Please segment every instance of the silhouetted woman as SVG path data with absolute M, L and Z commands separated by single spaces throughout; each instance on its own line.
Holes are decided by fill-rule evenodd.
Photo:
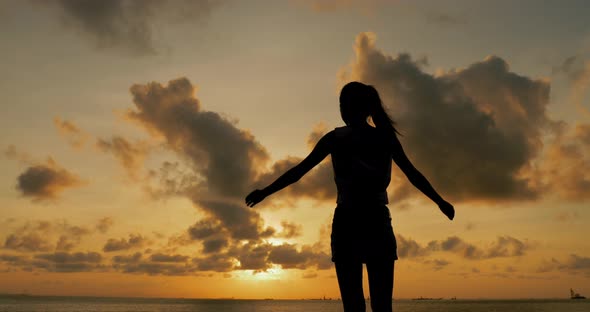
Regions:
M 309 155 L 296 166 L 289 170 L 266 188 L 254 191 L 246 197 L 246 205 L 253 206 L 272 194 L 297 181 L 327 156 L 331 155 L 338 195 L 332 226 L 331 242 L 332 260 L 335 265 L 344 311 L 349 312 L 365 311 L 365 303 L 362 286 L 362 263 L 366 264 L 369 281 L 371 309 L 375 312 L 392 311 L 394 264 L 397 259 L 396 242 L 393 232 L 388 204 L 387 188 L 390 182 L 392 158 L 405 174 L 411 183 L 437 204 L 442 212 L 452 221 L 455 209 L 437 193 L 427 180 L 412 164 L 405 154 L 398 139 L 394 123 L 384 109 L 375 87 L 358 82 L 351 82 L 344 86 L 340 95 L 340 113 L 347 126 L 336 128 L 322 137 Z M 374 127 L 368 123 L 369 115 L 373 121 Z

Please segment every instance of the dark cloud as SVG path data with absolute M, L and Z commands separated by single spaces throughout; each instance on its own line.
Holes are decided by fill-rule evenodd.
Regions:
M 541 266 L 537 270 L 537 272 L 541 273 L 553 271 L 561 271 L 570 273 L 574 274 L 583 273 L 586 277 L 590 277 L 590 257 L 581 256 L 576 254 L 571 254 L 564 260 L 558 260 L 553 258 L 549 261 L 544 261 Z
M 228 246 L 228 240 L 225 238 L 210 238 L 212 239 L 208 239 L 203 242 L 203 252 L 205 253 L 209 253 L 218 252 L 224 248 Z
M 115 271 L 132 274 L 164 275 L 175 276 L 195 275 L 199 269 L 193 264 L 186 261 L 190 258 L 187 256 L 176 254 L 171 255 L 162 253 L 153 253 L 148 260 L 142 260 L 142 255 L 139 251 L 130 255 L 113 256 L 112 261 L 112 267 Z
M 223 228 L 221 227 L 219 222 L 211 219 L 205 219 L 196 222 L 195 224 L 189 227 L 188 232 L 191 238 L 198 240 L 199 239 L 205 239 L 223 232 Z
M 35 165 L 28 168 L 21 174 L 17 177 L 17 189 L 26 197 L 30 197 L 35 201 L 50 200 L 57 199 L 65 189 L 77 187 L 81 186 L 85 184 L 78 176 L 59 166 L 53 159 L 49 158 L 47 164 Z
M 195 190 L 204 187 L 204 182 L 202 178 L 195 174 L 191 173 L 191 167 L 185 168 L 178 162 L 174 162 L 164 161 L 158 170 L 150 169 L 148 171 L 143 188 L 150 197 L 155 200 L 165 199 L 169 197 L 180 196 L 188 196 L 191 190 Z
M 86 133 L 74 123 L 70 121 L 65 120 L 55 117 L 54 120 L 54 124 L 59 132 L 67 141 L 72 147 L 76 148 L 80 148 L 84 146 L 89 137 L 90 136 Z
M 233 246 L 227 254 L 239 261 L 238 269 L 247 270 L 261 271 L 265 271 L 270 267 L 270 263 L 267 261 L 268 255 L 272 249 L 272 245 L 268 243 L 255 243 L 250 241 L 240 246 Z
M 282 229 L 281 232 L 278 233 L 277 237 L 290 238 L 296 237 L 302 235 L 302 226 L 298 224 L 291 222 L 285 221 L 281 221 L 281 225 Z
M 420 257 L 425 256 L 429 254 L 431 250 L 428 248 L 421 245 L 416 241 L 410 238 L 407 238 L 402 235 L 396 235 L 397 249 L 397 253 L 400 258 L 409 258 Z
M 432 266 L 432 267 L 434 271 L 438 271 L 449 265 L 452 262 L 447 261 L 443 259 L 435 259 L 431 260 L 427 260 L 423 262 L 424 264 Z
M 96 228 L 99 232 L 104 234 L 105 233 L 113 226 L 114 222 L 113 218 L 109 217 L 104 217 L 99 220 L 96 226 Z
M 342 77 L 343 81 L 358 80 L 373 85 L 377 88 L 403 135 L 400 139 L 410 158 L 440 192 L 454 201 L 483 200 L 519 200 L 534 199 L 540 195 L 530 174 L 531 161 L 536 157 L 542 146 L 542 133 L 554 124 L 547 116 L 546 109 L 549 102 L 549 83 L 517 74 L 511 71 L 507 62 L 496 56 L 490 56 L 465 68 L 442 72 L 432 75 L 422 70 L 423 62 L 414 60 L 409 54 L 388 55 L 376 48 L 374 34 L 362 33 L 357 36 L 355 47 L 356 58 Z M 407 182 L 393 194 L 398 199 L 408 197 L 411 186 Z
M 140 262 L 138 263 L 130 263 L 123 265 L 117 265 L 113 267 L 119 271 L 124 273 L 137 274 L 159 275 L 176 276 L 195 275 L 195 270 L 194 266 L 186 265 L 181 265 L 170 263 L 146 262 Z
M 25 233 L 21 235 L 12 234 L 8 235 L 4 243 L 4 248 L 7 249 L 17 250 L 24 251 L 49 251 L 53 249 L 52 245 L 46 238 L 41 235 L 37 233 Z
M 451 236 L 444 240 L 435 240 L 423 245 L 411 239 L 398 234 L 396 237 L 398 248 L 398 254 L 400 258 L 419 258 L 427 256 L 434 252 L 440 251 L 451 252 L 465 259 L 474 260 L 498 258 L 505 257 L 517 257 L 524 256 L 528 251 L 534 247 L 530 242 L 519 240 L 510 236 L 500 236 L 493 242 L 484 246 L 479 246 L 466 242 L 462 239 L 456 236 Z
M 150 260 L 154 262 L 186 262 L 189 258 L 188 256 L 180 255 L 181 254 L 169 255 L 160 253 L 156 253 L 151 255 Z
M 147 142 L 141 141 L 133 143 L 122 137 L 118 136 L 114 136 L 110 140 L 98 139 L 96 145 L 100 150 L 106 153 L 112 153 L 127 172 L 132 179 L 137 179 L 140 170 L 143 166 L 144 161 L 151 148 Z
M 331 268 L 332 263 L 328 254 L 321 252 L 314 251 L 311 246 L 303 246 L 299 251 L 295 245 L 287 244 L 275 246 L 274 245 L 268 256 L 268 259 L 270 263 L 281 265 L 282 268 L 287 269 L 295 268 L 300 269 L 306 269 L 312 267 L 322 270 Z
M 193 260 L 196 266 L 199 271 L 204 271 L 227 272 L 232 271 L 235 267 L 235 263 L 232 258 L 226 254 L 217 254 L 215 253 L 208 256 L 195 258 Z
M 26 252 L 51 251 L 51 250 L 64 251 L 68 251 L 79 245 L 83 237 L 92 234 L 92 230 L 84 226 L 71 225 L 63 219 L 58 221 L 29 221 L 15 228 L 13 232 L 6 237 L 3 248 Z
M 180 0 L 172 1 L 166 0 L 162 1 L 148 0 L 62 0 L 47 2 L 43 1 L 38 3 L 56 10 L 64 25 L 91 40 L 96 47 L 101 50 L 110 49 L 119 49 L 137 55 L 148 55 L 157 53 L 155 36 L 159 27 L 189 22 L 202 21 L 220 1 L 214 0 Z
M 101 264 L 102 258 L 101 254 L 94 252 L 77 252 L 73 253 L 63 252 L 39 254 L 34 256 L 35 261 L 31 261 L 31 266 L 51 272 L 80 272 L 100 270 L 104 268 Z
M 103 257 L 99 253 L 95 252 L 85 252 L 87 253 L 81 252 L 72 253 L 62 252 L 57 252 L 53 253 L 35 255 L 35 258 L 39 259 L 43 259 L 51 262 L 58 263 L 67 263 L 84 262 L 97 263 L 101 261 Z
M 265 231 L 259 214 L 243 204 L 243 197 L 253 184 L 259 167 L 264 165 L 268 159 L 268 154 L 249 132 L 240 129 L 231 121 L 214 112 L 203 110 L 199 101 L 194 95 L 195 89 L 188 79 L 180 78 L 169 82 L 167 86 L 154 82 L 143 85 L 136 84 L 130 87 L 136 109 L 128 112 L 128 118 L 138 123 L 155 136 L 164 139 L 166 146 L 188 161 L 197 181 L 189 186 L 194 189 L 177 191 L 178 193 L 185 194 L 199 207 L 211 217 L 220 221 L 222 226 L 235 238 L 244 239 L 256 239 Z
M 123 238 L 117 239 L 110 238 L 103 247 L 103 251 L 108 252 L 127 250 L 135 248 L 140 248 L 146 245 L 148 242 L 147 238 L 139 234 L 130 234 L 128 239 Z
M 558 66 L 553 68 L 552 73 L 553 75 L 560 74 L 565 74 L 568 79 L 574 82 L 583 72 L 579 66 L 580 59 L 582 58 L 578 55 L 574 55 L 569 57 L 568 57 Z
M 112 262 L 118 264 L 131 263 L 135 263 L 140 261 L 142 257 L 142 255 L 139 251 L 135 253 L 130 255 L 117 255 L 112 257 Z

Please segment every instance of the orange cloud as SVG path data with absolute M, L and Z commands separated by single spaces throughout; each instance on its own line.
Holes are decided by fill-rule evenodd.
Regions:
M 127 172 L 129 177 L 135 180 L 139 179 L 139 173 L 143 166 L 145 160 L 152 147 L 145 141 L 138 141 L 133 143 L 122 137 L 118 136 L 115 136 L 110 139 L 112 140 L 98 139 L 96 145 L 100 150 L 106 153 L 112 153 Z
M 59 133 L 66 139 L 69 144 L 75 148 L 80 148 L 84 146 L 88 139 L 89 135 L 71 121 L 63 120 L 55 116 L 54 120 L 54 124 L 58 130 Z
M 542 158 L 541 166 L 539 175 L 543 182 L 544 186 L 553 193 L 558 195 L 562 198 L 572 201 L 582 201 L 590 199 L 590 124 L 578 124 L 572 128 L 565 126 L 549 143 Z

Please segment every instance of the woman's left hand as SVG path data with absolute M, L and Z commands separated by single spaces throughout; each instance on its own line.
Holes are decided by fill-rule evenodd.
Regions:
M 267 196 L 266 191 L 256 189 L 248 195 L 246 196 L 245 201 L 247 205 L 247 206 L 252 207 L 266 198 Z

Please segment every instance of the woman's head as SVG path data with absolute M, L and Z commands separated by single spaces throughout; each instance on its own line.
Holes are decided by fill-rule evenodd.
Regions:
M 399 133 L 395 128 L 395 123 L 389 116 L 383 107 L 380 97 L 377 91 L 373 86 L 364 84 L 360 82 L 355 81 L 347 84 L 342 88 L 339 99 L 340 103 L 340 110 L 343 121 L 348 125 L 356 125 L 366 123 L 369 116 L 371 116 L 373 122 L 377 128 L 382 128 L 393 134 Z

